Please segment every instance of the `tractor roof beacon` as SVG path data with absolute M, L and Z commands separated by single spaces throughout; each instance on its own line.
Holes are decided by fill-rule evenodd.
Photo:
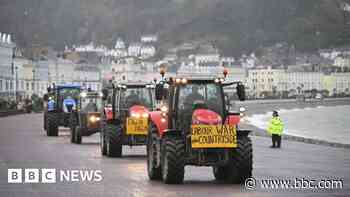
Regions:
M 46 104 L 44 114 L 44 128 L 47 132 L 47 136 L 58 136 L 58 127 L 61 126 L 69 127 L 69 122 L 70 112 L 76 109 L 79 100 L 81 89 L 81 85 L 56 85 L 54 84 L 46 89 L 48 93 L 44 96 Z
M 160 101 L 161 107 L 156 111 L 150 112 L 150 120 L 147 149 L 147 157 L 148 175 L 151 180 L 161 179 L 168 184 L 178 184 L 183 182 L 185 170 L 185 165 L 206 166 L 212 166 L 214 175 L 217 180 L 226 181 L 232 183 L 241 183 L 252 175 L 252 146 L 251 141 L 248 135 L 250 131 L 238 129 L 238 124 L 240 120 L 240 113 L 236 112 L 230 112 L 227 108 L 228 98 L 224 93 L 224 86 L 235 86 L 236 92 L 238 97 L 241 101 L 245 100 L 245 96 L 244 85 L 240 82 L 226 82 L 227 71 L 225 69 L 223 78 L 197 78 L 193 77 L 187 78 L 175 78 L 165 79 L 163 71 L 162 78 L 156 86 L 155 95 L 156 99 Z
M 106 103 L 102 117 L 101 140 L 101 153 L 110 157 L 122 157 L 122 145 L 146 145 L 147 135 L 148 131 L 149 111 L 153 110 L 154 106 L 154 102 L 153 85 L 144 83 L 122 83 L 118 84 L 114 84 L 108 87 L 103 90 L 103 98 Z

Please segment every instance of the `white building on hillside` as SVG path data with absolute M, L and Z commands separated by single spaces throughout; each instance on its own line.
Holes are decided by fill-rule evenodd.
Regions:
M 128 48 L 128 55 L 130 56 L 134 56 L 136 57 L 140 56 L 141 51 L 142 43 L 130 43 L 129 47 Z
M 121 38 L 119 38 L 116 40 L 115 47 L 113 48 L 118 49 L 125 49 L 126 48 L 125 43 Z
M 220 58 L 221 64 L 222 66 L 226 67 L 230 67 L 234 66 L 235 60 L 235 58 L 233 57 L 222 57 Z
M 205 45 L 200 47 L 196 55 L 194 56 L 195 62 L 196 65 L 200 65 L 212 62 L 217 62 L 219 65 L 220 59 L 220 55 L 217 49 L 210 45 Z
M 145 35 L 141 36 L 141 42 L 147 43 L 152 42 L 157 42 L 158 40 L 158 36 L 153 34 L 148 34 L 150 35 Z
M 142 58 L 146 59 L 152 57 L 156 54 L 156 48 L 154 46 L 150 45 L 143 45 L 140 50 L 141 59 Z

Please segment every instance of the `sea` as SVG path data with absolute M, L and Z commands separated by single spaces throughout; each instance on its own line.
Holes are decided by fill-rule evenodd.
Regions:
M 313 108 L 307 108 L 299 109 L 301 108 L 291 109 L 280 109 L 279 111 L 280 117 L 283 121 L 285 126 L 285 133 L 287 134 L 309 138 L 322 140 L 330 142 L 335 142 L 345 144 L 350 144 L 350 105 L 345 105 L 343 106 L 320 106 Z M 257 114 L 247 117 L 247 120 L 253 125 L 257 127 L 262 129 L 266 129 L 268 122 L 272 115 L 272 112 L 268 112 L 264 114 Z

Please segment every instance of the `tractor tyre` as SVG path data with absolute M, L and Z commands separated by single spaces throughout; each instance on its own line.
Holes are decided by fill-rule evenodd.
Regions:
M 74 139 L 75 137 L 75 143 L 77 144 L 81 144 L 82 142 L 82 133 L 81 129 L 82 131 L 81 127 L 77 126 L 75 126 L 75 134 Z
M 228 176 L 228 170 L 227 166 L 213 166 L 213 172 L 214 176 L 217 181 L 223 181 L 227 180 Z
M 104 126 L 101 125 L 100 138 L 100 143 L 101 155 L 106 155 L 107 153 L 106 140 L 105 133 L 104 129 L 105 130 Z
M 238 137 L 237 141 L 238 145 L 236 149 L 232 152 L 232 157 L 230 162 L 227 167 L 228 169 L 228 176 L 229 174 L 227 181 L 231 183 L 242 184 L 246 179 L 251 177 L 252 175 L 253 163 L 253 155 L 251 139 L 247 136 L 242 136 L 244 137 Z
M 47 126 L 47 122 L 46 124 L 47 118 L 47 112 L 44 112 L 43 117 L 43 127 L 46 132 Z
M 122 155 L 122 129 L 121 125 L 107 124 L 106 127 L 105 131 L 106 137 L 106 142 L 107 156 L 112 157 L 121 157 Z
M 75 126 L 71 128 L 71 143 L 76 143 L 75 139 L 76 127 L 77 126 Z
M 47 113 L 46 117 L 47 117 L 46 123 L 47 125 L 46 124 L 47 131 L 46 129 L 47 135 L 48 136 L 58 136 L 58 128 L 57 117 L 55 113 Z
M 150 129 L 148 134 L 147 147 L 147 165 L 148 175 L 150 180 L 161 180 L 162 176 L 161 171 L 161 166 L 158 164 L 161 163 L 156 160 L 160 157 L 157 156 L 160 154 L 160 147 L 157 147 L 157 142 L 159 139 L 158 135 L 158 131 L 155 125 L 153 124 L 151 124 Z
M 185 170 L 185 141 L 179 137 L 169 136 L 165 136 L 162 142 L 162 151 L 161 160 L 162 178 L 164 183 L 169 184 L 179 184 L 183 183 Z
M 77 130 L 76 132 L 77 125 L 77 121 L 73 114 L 71 114 L 69 122 L 69 127 L 71 131 L 71 143 L 76 143 L 76 137 L 75 139 L 76 134 Z

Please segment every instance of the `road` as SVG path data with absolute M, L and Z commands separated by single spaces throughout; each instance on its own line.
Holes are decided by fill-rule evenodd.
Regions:
M 0 197 L 10 197 L 46 197 L 50 196 L 75 197 L 82 196 L 89 197 L 110 196 L 155 197 L 159 196 L 166 197 L 178 196 L 183 197 L 197 196 L 202 197 L 264 196 L 350 196 L 350 149 L 334 148 L 324 146 L 307 144 L 296 142 L 284 141 L 282 150 L 269 148 L 270 139 L 262 137 L 252 137 L 254 148 L 254 168 L 253 175 L 257 181 L 256 190 L 246 190 L 244 186 L 219 183 L 215 181 L 210 168 L 202 167 L 186 167 L 185 181 L 183 185 L 166 185 L 160 182 L 148 180 L 146 169 L 145 147 L 125 147 L 123 151 L 124 158 L 110 158 L 102 157 L 100 153 L 98 135 L 83 138 L 83 145 L 71 144 L 69 138 L 69 130 L 62 128 L 59 137 L 47 137 L 42 128 L 42 114 L 27 114 L 0 118 Z M 102 171 L 103 180 L 99 182 L 58 182 L 50 184 L 36 183 L 7 183 L 7 172 L 8 168 L 49 168 L 75 170 L 91 169 Z M 263 189 L 259 181 L 266 179 L 295 179 L 293 178 L 320 179 L 343 179 L 343 188 L 322 190 L 310 189 Z

